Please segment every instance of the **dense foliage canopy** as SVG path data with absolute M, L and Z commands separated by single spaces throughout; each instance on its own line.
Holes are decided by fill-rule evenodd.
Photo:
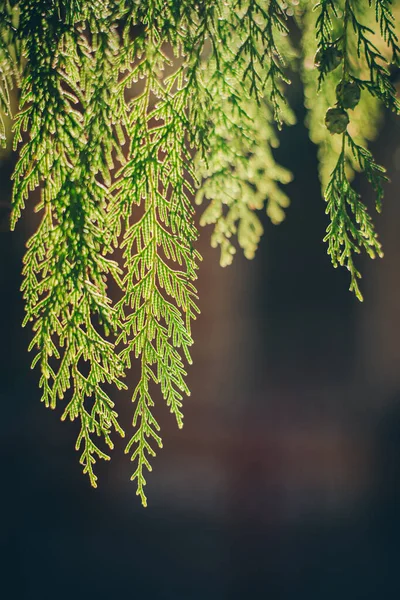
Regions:
M 92 486 L 96 486 L 95 461 L 110 458 L 104 448 L 113 448 L 112 435 L 124 435 L 106 385 L 124 387 L 123 378 L 133 359 L 141 363 L 141 375 L 134 392 L 133 434 L 125 448 L 136 465 L 132 476 L 144 505 L 145 472 L 162 441 L 153 410 L 152 386 L 157 385 L 181 428 L 183 395 L 190 393 L 185 382 L 185 363 L 190 363 L 191 323 L 198 311 L 195 283 L 199 260 L 194 203 L 203 206 L 200 225 L 213 225 L 212 245 L 221 249 L 221 265 L 230 265 L 238 245 L 249 259 L 254 256 L 263 229 L 256 211 L 265 208 L 273 223 L 281 223 L 288 200 L 283 188 L 292 175 L 273 158 L 280 128 L 295 122 L 286 98 L 291 72 L 301 71 L 311 139 L 319 146 L 320 176 L 330 222 L 325 237 L 333 264 L 346 266 L 350 273 L 350 288 L 362 300 L 354 256 L 364 250 L 370 257 L 383 254 L 370 214 L 352 182 L 355 170 L 363 173 L 375 192 L 377 211 L 381 209 L 386 170 L 376 163 L 366 144 L 375 134 L 381 106 L 400 112 L 392 77 L 400 59 L 392 0 L 150 0 L 144 3 L 136 0 L 0 0 L 0 139 L 6 142 L 9 123 L 13 122 L 14 148 L 20 151 L 14 174 L 11 226 L 15 226 L 32 192 L 40 187 L 40 198 L 34 209 L 42 216 L 37 230 L 29 239 L 23 268 L 26 323 L 32 322 L 34 361 L 41 371 L 42 402 L 52 408 L 65 399 L 63 419 L 80 420 L 80 431 L 76 445 Z M 120 288 L 120 299 L 112 303 L 108 291 L 111 279 Z

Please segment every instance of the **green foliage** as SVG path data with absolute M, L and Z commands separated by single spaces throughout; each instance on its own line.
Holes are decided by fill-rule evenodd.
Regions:
M 195 286 L 197 263 L 200 257 L 193 245 L 197 237 L 191 200 L 194 191 L 189 179 L 195 179 L 189 148 L 191 133 L 187 112 L 191 91 L 184 79 L 184 66 L 176 67 L 163 50 L 163 39 L 155 27 L 149 28 L 146 37 L 136 40 L 136 50 L 141 57 L 124 82 L 129 84 L 134 80 L 140 79 L 145 81 L 144 89 L 123 106 L 123 122 L 131 143 L 126 162 L 118 174 L 113 201 L 110 207 L 110 223 L 118 246 L 120 231 L 124 231 L 122 243 L 125 272 L 120 282 L 124 295 L 116 306 L 120 317 L 120 331 L 119 341 L 123 341 L 122 360 L 129 368 L 132 355 L 141 362 L 141 377 L 132 397 L 136 406 L 133 421 L 135 432 L 126 447 L 126 453 L 133 449 L 131 460 L 137 463 L 132 479 L 137 481 L 137 491 L 146 506 L 144 468 L 151 469 L 148 457 L 155 455 L 154 445 L 162 447 L 158 424 L 152 412 L 153 402 L 149 387 L 151 381 L 159 384 L 164 398 L 179 427 L 183 426 L 182 402 L 183 394 L 190 394 L 184 379 L 186 374 L 183 360 L 190 362 L 189 348 L 192 343 L 190 323 L 197 311 Z M 173 70 L 167 77 L 163 73 L 165 64 Z
M 23 269 L 24 281 L 22 287 L 26 304 L 26 322 L 33 321 L 34 336 L 30 348 L 38 348 L 33 364 L 41 364 L 42 401 L 52 408 L 69 392 L 69 401 L 61 418 L 79 419 L 81 427 L 76 446 L 82 450 L 81 462 L 93 485 L 97 484 L 93 468 L 95 457 L 109 459 L 108 455 L 94 441 L 92 434 L 102 437 L 109 448 L 114 447 L 110 436 L 113 429 L 122 434 L 112 402 L 102 385 L 106 382 L 122 387 L 123 365 L 112 344 L 103 336 L 117 328 L 116 312 L 107 296 L 107 276 L 116 277 L 120 268 L 107 257 L 110 247 L 107 237 L 107 207 L 109 192 L 106 185 L 100 183 L 99 176 L 105 184 L 110 183 L 111 153 L 117 145 L 113 135 L 110 102 L 116 75 L 109 63 L 116 52 L 112 34 L 101 30 L 103 19 L 96 19 L 90 47 L 81 28 L 76 29 L 59 21 L 59 8 L 50 1 L 43 1 L 42 12 L 38 17 L 31 1 L 20 2 L 20 27 L 23 34 L 23 49 L 28 64 L 21 88 L 21 109 L 15 120 L 16 142 L 22 139 L 22 131 L 28 130 L 30 135 L 22 150 L 15 169 L 12 226 L 18 218 L 30 191 L 41 184 L 42 196 L 36 210 L 41 212 L 42 218 L 37 230 L 29 241 Z M 82 102 L 83 112 L 77 111 L 73 105 Z M 101 67 L 103 78 L 97 77 Z
M 280 82 L 288 82 L 283 70 L 283 54 L 291 61 L 294 55 L 288 37 L 280 36 L 279 43 L 274 37 L 287 32 L 284 13 L 276 2 L 272 2 L 266 12 L 257 1 L 230 6 L 223 5 L 214 24 L 213 38 L 223 40 L 207 60 L 204 78 L 204 86 L 208 91 L 207 114 L 211 126 L 206 151 L 198 155 L 198 174 L 204 180 L 195 200 L 200 204 L 207 198 L 210 202 L 200 220 L 201 225 L 216 224 L 210 241 L 214 247 L 221 246 L 221 266 L 230 264 L 236 251 L 231 237 L 237 233 L 239 246 L 243 249 L 247 258 L 253 258 L 263 231 L 260 220 L 255 211 L 262 208 L 267 202 L 267 212 L 273 222 L 278 223 L 284 219 L 283 208 L 288 206 L 288 199 L 278 184 L 291 181 L 290 173 L 275 163 L 271 149 L 278 145 L 275 123 L 280 127 L 284 123 L 294 123 L 294 117 L 287 104 L 281 90 Z
M 113 434 L 124 435 L 111 397 L 110 384 L 124 388 L 123 378 L 134 360 L 140 362 L 140 377 L 133 392 L 133 432 L 125 448 L 134 463 L 133 475 L 142 504 L 146 505 L 145 473 L 162 442 L 154 408 L 156 386 L 180 428 L 183 423 L 183 398 L 190 393 L 185 380 L 192 342 L 191 323 L 198 313 L 195 283 L 200 257 L 195 247 L 198 236 L 194 204 L 206 204 L 199 224 L 212 225 L 211 244 L 220 248 L 222 266 L 232 263 L 237 243 L 247 258 L 253 258 L 263 231 L 257 211 L 265 209 L 273 224 L 283 221 L 289 201 L 281 186 L 291 181 L 291 174 L 274 160 L 280 128 L 296 121 L 288 104 L 289 74 L 299 68 L 302 73 L 311 139 L 319 145 L 320 175 L 330 219 L 325 240 L 334 266 L 345 265 L 351 273 L 351 288 L 361 300 L 354 255 L 364 250 L 371 257 L 383 255 L 373 222 L 352 181 L 355 172 L 362 172 L 376 194 L 376 209 L 380 211 L 386 175 L 366 146 L 376 133 L 382 104 L 396 113 L 400 110 L 390 70 L 398 66 L 400 52 L 391 0 L 304 0 L 288 3 L 278 0 L 226 0 L 123 2 L 104 0 L 88 3 L 78 0 L 0 0 L 0 143 L 7 137 L 3 116 L 13 118 L 14 148 L 20 150 L 14 174 L 12 229 L 35 190 L 41 190 L 35 209 L 40 222 L 28 243 L 23 269 L 26 318 L 34 332 L 30 348 L 36 353 L 32 364 L 40 366 L 43 403 L 52 408 L 65 401 L 63 419 L 79 420 L 80 428 L 76 446 L 81 452 L 81 463 L 92 485 L 96 486 L 95 461 L 109 458 Z M 121 292 L 116 302 L 109 297 L 110 284 Z M 11 116 L 17 88 L 19 109 Z
M 356 108 L 359 97 L 351 99 L 342 92 L 352 87 L 369 94 L 398 114 L 400 107 L 396 94 L 396 90 L 391 80 L 389 64 L 397 62 L 399 49 L 389 2 L 369 0 L 369 7 L 359 2 L 345 0 L 341 3 L 330 0 L 322 0 L 317 4 L 316 36 L 320 59 L 318 65 L 320 85 L 328 85 L 332 68 L 328 50 L 335 49 L 340 57 L 335 66 L 339 72 L 339 80 L 336 86 L 336 107 L 328 110 L 325 121 L 327 128 L 331 134 L 342 135 L 341 149 L 335 167 L 332 171 L 325 193 L 330 221 L 325 239 L 328 243 L 328 250 L 334 266 L 344 265 L 349 269 L 351 276 L 350 289 L 362 300 L 358 282 L 360 274 L 354 265 L 353 255 L 364 249 L 373 258 L 376 254 L 383 256 L 373 223 L 356 191 L 352 188 L 347 170 L 347 164 L 363 172 L 376 193 L 376 208 L 380 212 L 383 194 L 382 182 L 387 181 L 384 168 L 376 164 L 372 155 L 363 145 L 356 142 L 347 129 L 351 117 L 346 110 Z M 375 42 L 375 31 L 370 27 L 371 13 L 375 15 L 383 40 L 391 50 L 391 57 L 386 57 Z

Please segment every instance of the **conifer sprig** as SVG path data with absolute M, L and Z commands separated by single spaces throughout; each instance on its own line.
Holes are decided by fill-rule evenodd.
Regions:
M 357 281 L 361 276 L 354 264 L 353 255 L 365 250 L 370 257 L 383 256 L 381 245 L 375 232 L 373 223 L 365 205 L 361 200 L 360 196 L 352 186 L 347 173 L 346 146 L 348 146 L 360 168 L 365 174 L 376 193 L 377 208 L 380 208 L 383 195 L 383 183 L 387 181 L 384 169 L 376 164 L 371 153 L 366 149 L 356 144 L 347 131 L 343 136 L 343 147 L 326 189 L 325 194 L 330 221 L 325 239 L 328 243 L 328 253 L 331 257 L 334 266 L 346 266 L 350 272 L 351 278 L 350 289 L 362 301 L 362 295 Z
M 162 447 L 158 423 L 153 413 L 154 401 L 150 386 L 158 383 L 165 400 L 179 427 L 183 426 L 182 399 L 189 391 L 184 379 L 186 374 L 183 360 L 191 362 L 189 351 L 192 341 L 190 324 L 197 311 L 195 286 L 197 263 L 200 258 L 193 245 L 198 235 L 193 222 L 193 210 L 190 197 L 194 192 L 189 178 L 195 178 L 191 165 L 192 158 L 187 147 L 189 128 L 186 111 L 190 95 L 180 66 L 174 69 L 163 48 L 163 40 L 155 29 L 147 28 L 142 43 L 143 58 L 135 68 L 135 76 L 145 82 L 143 91 L 132 99 L 128 106 L 125 121 L 131 144 L 127 162 L 119 173 L 114 201 L 109 214 L 114 228 L 119 234 L 120 226 L 116 219 L 122 219 L 125 232 L 122 243 L 126 273 L 121 283 L 125 294 L 117 306 L 121 319 L 119 340 L 125 344 L 120 356 L 129 368 L 132 355 L 141 361 L 141 376 L 132 398 L 135 405 L 133 424 L 135 431 L 126 448 L 137 465 L 131 479 L 137 481 L 137 492 L 145 506 L 147 501 L 144 489 L 146 483 L 144 469 L 151 470 L 149 459 L 155 455 L 154 446 Z M 174 71 L 167 77 L 161 75 L 168 64 Z
M 384 56 L 377 46 L 371 39 L 374 35 L 374 31 L 362 23 L 357 16 L 356 10 L 352 6 L 351 2 L 345 2 L 345 8 L 346 20 L 352 25 L 356 38 L 358 55 L 364 57 L 369 73 L 369 80 L 357 80 L 360 86 L 366 88 L 372 95 L 377 97 L 386 107 L 398 113 L 400 109 L 400 105 L 396 95 L 396 90 L 391 80 L 389 66 Z M 384 31 L 386 42 L 387 38 L 387 31 Z M 390 38 L 392 43 L 394 42 L 393 38 Z
M 393 4 L 392 0 L 369 0 L 369 4 L 371 7 L 375 3 L 375 12 L 376 20 L 380 28 L 380 32 L 382 37 L 389 47 L 392 53 L 391 62 L 394 65 L 399 66 L 400 56 L 399 38 L 396 32 L 396 23 L 393 11 Z
M 283 208 L 288 207 L 288 199 L 278 184 L 290 182 L 291 176 L 289 172 L 275 163 L 272 152 L 272 147 L 279 145 L 274 126 L 282 127 L 282 123 L 293 123 L 294 119 L 283 94 L 282 83 L 290 83 L 283 71 L 284 62 L 282 56 L 285 52 L 288 62 L 294 56 L 290 45 L 282 35 L 279 44 L 274 36 L 288 32 L 284 11 L 277 2 L 272 2 L 266 11 L 258 2 L 236 2 L 230 9 L 222 6 L 209 26 L 214 28 L 216 38 L 224 40 L 217 53 L 211 55 L 207 61 L 203 86 L 208 90 L 207 109 L 209 129 L 207 150 L 198 156 L 197 170 L 204 181 L 197 195 L 196 201 L 199 205 L 206 199 L 210 201 L 200 220 L 201 225 L 215 224 L 211 239 L 212 246 L 221 248 L 220 265 L 225 266 L 230 264 L 236 251 L 232 237 L 237 234 L 238 242 L 246 257 L 253 258 L 264 229 L 255 211 L 267 205 L 267 212 L 273 222 L 278 223 L 284 219 Z
M 30 137 L 21 150 L 15 173 L 12 226 L 17 221 L 29 192 L 38 186 L 42 185 L 42 197 L 36 209 L 43 213 L 41 224 L 28 243 L 23 272 L 25 278 L 22 286 L 26 303 L 26 322 L 33 321 L 34 336 L 29 349 L 38 348 L 32 367 L 39 363 L 42 373 L 40 384 L 43 390 L 42 401 L 52 408 L 70 391 L 70 399 L 61 418 L 79 419 L 81 427 L 76 446 L 82 449 L 81 462 L 93 486 L 97 481 L 92 467 L 97 458 L 109 459 L 108 455 L 94 442 L 92 434 L 102 437 L 109 448 L 114 447 L 110 436 L 113 429 L 122 435 L 113 403 L 102 386 L 106 382 L 122 387 L 123 365 L 113 350 L 113 344 L 103 337 L 116 328 L 115 312 L 107 296 L 106 276 L 117 276 L 118 266 L 106 257 L 106 188 L 98 179 L 108 183 L 112 166 L 111 151 L 114 147 L 109 96 L 112 92 L 112 68 L 107 63 L 116 50 L 112 45 L 113 36 L 98 30 L 91 32 L 93 47 L 88 46 L 81 29 L 67 26 L 59 27 L 58 10 L 50 0 L 33 9 L 32 2 L 20 2 L 21 18 L 28 64 L 23 81 L 21 101 L 22 109 L 16 119 L 17 140 L 21 139 L 21 131 L 29 129 Z M 74 107 L 79 99 L 85 109 L 83 114 Z M 99 80 L 96 70 L 100 62 L 104 78 Z
M 218 86 L 221 82 L 213 83 L 214 100 L 209 116 L 213 123 L 213 130 L 210 134 L 209 139 L 211 149 L 205 160 L 199 162 L 197 170 L 203 176 L 204 181 L 197 194 L 196 200 L 199 205 L 206 199 L 210 201 L 200 220 L 201 225 L 215 224 L 211 239 L 212 246 L 221 248 L 220 266 L 230 265 L 236 251 L 232 238 L 237 234 L 239 244 L 247 258 L 253 259 L 263 232 L 262 224 L 256 212 L 266 206 L 267 213 L 274 223 L 280 223 L 285 217 L 284 209 L 290 202 L 278 183 L 288 183 L 291 179 L 291 174 L 285 169 L 276 164 L 272 156 L 271 146 L 276 144 L 277 140 L 274 130 L 272 112 L 269 106 L 263 101 L 258 105 L 254 99 L 246 99 L 239 96 L 233 91 L 225 94 Z
M 354 265 L 352 254 L 365 250 L 372 259 L 383 254 L 371 219 L 359 196 L 351 186 L 349 176 L 352 167 L 363 172 L 376 193 L 376 208 L 380 211 L 383 195 L 383 184 L 387 179 L 384 168 L 376 164 L 368 149 L 355 141 L 347 130 L 351 120 L 348 111 L 356 108 L 360 101 L 362 90 L 366 91 L 398 114 L 400 106 L 390 77 L 389 64 L 372 37 L 376 34 L 371 27 L 364 24 L 358 14 L 358 0 L 344 0 L 342 5 L 336 6 L 329 0 L 322 0 L 317 7 L 320 11 L 316 22 L 318 46 L 316 64 L 320 72 L 320 84 L 337 70 L 341 73 L 336 89 L 336 106 L 328 109 L 324 122 L 331 135 L 339 134 L 342 138 L 342 147 L 325 192 L 325 198 L 328 204 L 327 211 L 331 219 L 325 239 L 328 243 L 328 251 L 335 267 L 339 264 L 347 266 L 351 276 L 350 288 L 361 301 L 362 297 L 357 281 L 361 275 Z M 376 1 L 375 6 L 375 17 L 379 24 L 384 41 L 392 48 L 392 60 L 396 58 L 396 39 L 393 30 L 394 18 L 389 16 L 387 3 Z M 354 63 L 351 48 L 352 40 L 357 50 L 358 63 Z M 368 73 L 368 79 L 359 75 L 360 71 Z M 343 12 L 340 20 L 338 10 Z M 371 1 L 368 9 L 373 10 Z M 349 216 L 349 209 L 355 219 Z
M 269 83 L 268 95 L 274 111 L 274 115 L 278 128 L 282 126 L 281 115 L 281 104 L 286 102 L 281 83 L 290 83 L 284 71 L 285 61 L 276 42 L 276 33 L 287 35 L 288 29 L 285 11 L 278 0 L 270 0 L 267 6 L 257 0 L 250 0 L 246 2 L 238 0 L 232 5 L 231 24 L 233 30 L 237 29 L 240 37 L 240 43 L 234 57 L 234 63 L 245 62 L 241 75 L 242 81 L 247 85 L 248 93 L 256 98 L 258 104 L 262 99 L 267 83 Z M 232 39 L 232 34 L 228 37 Z
M 337 102 L 337 90 L 341 83 L 342 73 L 340 67 L 330 71 L 328 80 L 326 84 L 318 85 L 319 75 L 319 70 L 315 68 L 315 61 L 319 62 L 318 47 L 315 33 L 318 11 L 314 10 L 312 5 L 306 0 L 302 6 L 303 13 L 301 19 L 303 57 L 302 74 L 307 115 L 306 121 L 311 139 L 318 147 L 318 162 L 320 178 L 323 190 L 325 190 L 342 148 L 342 140 L 340 135 L 332 135 L 324 123 L 327 110 Z M 350 130 L 352 136 L 358 144 L 366 147 L 370 141 L 376 137 L 381 117 L 381 107 L 379 101 L 368 93 L 360 94 L 359 102 L 351 114 Z M 347 40 L 348 51 L 351 56 L 352 79 L 365 77 L 365 69 L 362 57 L 358 57 L 354 35 Z M 357 166 L 346 143 L 347 163 L 347 174 L 351 180 L 354 175 L 354 170 Z M 332 22 L 336 27 L 333 36 L 339 36 L 340 32 L 337 28 L 341 21 Z M 371 14 L 372 18 L 372 26 L 375 16 Z M 368 12 L 368 3 L 365 7 Z

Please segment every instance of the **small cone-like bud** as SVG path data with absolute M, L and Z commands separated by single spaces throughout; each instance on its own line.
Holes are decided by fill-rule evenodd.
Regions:
M 343 54 L 341 50 L 335 46 L 332 45 L 325 48 L 320 48 L 317 52 L 315 56 L 315 66 L 320 70 L 324 69 L 325 71 L 330 72 L 337 68 L 343 60 Z
M 348 81 L 344 81 L 340 82 L 336 89 L 336 93 L 337 99 L 342 108 L 349 109 L 354 109 L 358 104 L 360 100 L 361 94 L 361 90 L 357 82 L 353 80 Z
M 325 123 L 327 128 L 331 134 L 340 134 L 346 131 L 347 126 L 349 122 L 349 118 L 347 112 L 341 108 L 337 107 L 328 109 L 325 118 Z

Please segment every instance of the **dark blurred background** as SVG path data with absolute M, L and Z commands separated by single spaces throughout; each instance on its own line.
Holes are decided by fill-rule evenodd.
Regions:
M 21 265 L 25 241 L 33 223 L 28 213 L 13 235 L 7 231 L 10 179 L 14 157 L 4 155 L 0 164 L 1 324 L 0 364 L 1 428 L 1 597 L 15 600 L 88 598 L 103 599 L 146 597 L 150 600 L 230 600 L 265 597 L 274 600 L 362 600 L 394 597 L 399 593 L 400 379 L 400 205 L 397 198 L 400 182 L 400 124 L 388 115 L 379 140 L 372 146 L 378 160 L 387 166 L 393 183 L 387 189 L 384 213 L 375 219 L 386 252 L 383 261 L 361 260 L 365 301 L 362 305 L 348 292 L 349 274 L 332 268 L 322 240 L 327 223 L 317 175 L 316 152 L 304 128 L 300 92 L 294 88 L 293 104 L 297 107 L 298 125 L 285 131 L 276 158 L 295 173 L 295 180 L 287 189 L 292 200 L 285 223 L 274 228 L 265 217 L 265 234 L 255 260 L 249 263 L 238 254 L 232 268 L 219 268 L 217 252 L 209 248 L 209 231 L 203 230 L 199 248 L 204 257 L 199 280 L 201 315 L 194 327 L 194 364 L 190 369 L 191 398 L 185 402 L 185 428 L 180 432 L 160 400 L 156 410 L 163 429 L 164 448 L 153 462 L 154 470 L 148 477 L 149 508 L 143 509 L 129 480 L 133 468 L 118 442 L 111 463 L 99 465 L 100 487 L 94 491 L 82 473 L 74 447 L 77 426 L 60 422 L 61 409 L 47 411 L 39 401 L 38 372 L 30 370 L 29 329 L 22 330 Z M 129 394 L 115 394 L 124 425 L 128 430 L 133 411 Z M 132 392 L 136 375 L 133 371 L 128 380 Z M 371 205 L 370 190 L 360 188 Z

